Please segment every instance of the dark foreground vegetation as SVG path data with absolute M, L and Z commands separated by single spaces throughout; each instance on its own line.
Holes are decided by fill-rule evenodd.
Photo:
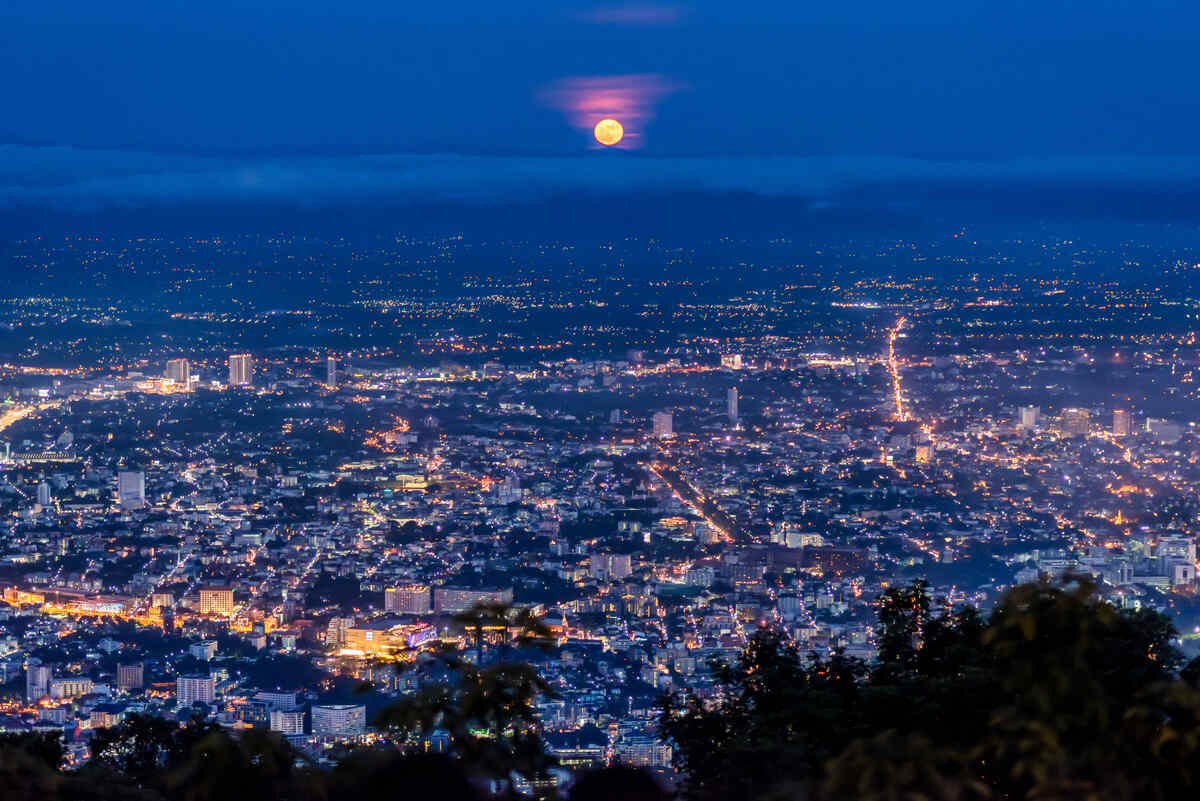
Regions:
M 486 801 L 492 797 L 476 772 L 463 761 L 446 755 L 405 753 L 393 748 L 361 749 L 345 757 L 331 770 L 320 769 L 305 760 L 282 739 L 268 731 L 249 731 L 237 737 L 203 724 L 193 723 L 183 728 L 161 720 L 134 717 L 120 726 L 100 733 L 101 743 L 92 761 L 76 771 L 59 768 L 63 753 L 59 736 L 34 734 L 0 735 L 0 800 L 11 801 L 396 801 L 400 799 L 429 799 L 433 801 Z M 668 801 L 658 781 L 640 770 L 618 766 L 584 773 L 573 782 L 569 798 L 573 801 Z M 544 799 L 558 796 L 555 790 L 539 788 L 538 795 Z M 498 797 L 511 797 L 512 787 L 508 785 Z
M 759 630 L 738 663 L 720 668 L 722 697 L 707 706 L 694 696 L 665 700 L 661 728 L 675 743 L 678 766 L 686 777 L 685 797 L 697 801 L 725 799 L 854 799 L 858 801 L 964 801 L 982 799 L 1138 801 L 1195 798 L 1200 790 L 1200 660 L 1183 666 L 1170 623 L 1155 611 L 1124 611 L 1096 598 L 1093 587 L 1082 582 L 1066 588 L 1027 584 L 1011 591 L 986 618 L 973 608 L 935 611 L 923 584 L 889 591 L 879 600 L 878 663 L 872 666 L 836 656 L 828 661 L 810 661 L 774 629 Z
M 879 600 L 878 663 L 870 665 L 840 656 L 818 661 L 799 651 L 777 628 L 760 628 L 737 663 L 717 666 L 717 692 L 706 699 L 681 693 L 663 699 L 659 724 L 674 746 L 683 801 L 972 801 L 1022 799 L 1026 801 L 1159 801 L 1197 797 L 1200 783 L 1200 660 L 1184 665 L 1171 625 L 1156 612 L 1120 610 L 1096 597 L 1093 587 L 1083 581 L 1066 588 L 1032 584 L 1014 589 L 986 616 L 972 608 L 940 609 L 922 584 L 889 591 Z M 550 775 L 531 705 L 542 685 L 530 669 L 503 663 L 465 675 L 467 690 L 430 689 L 381 716 L 393 744 L 436 726 L 451 733 L 451 755 L 418 753 L 391 745 L 351 750 L 330 770 L 309 762 L 276 735 L 259 730 L 232 735 L 197 720 L 185 725 L 137 716 L 93 736 L 90 762 L 75 770 L 62 769 L 62 744 L 56 735 L 0 735 L 0 800 L 379 801 L 405 798 L 472 801 L 516 795 L 514 776 L 529 778 L 539 798 L 557 797 Z M 581 775 L 565 795 L 572 801 L 659 801 L 668 798 L 648 774 L 620 766 Z

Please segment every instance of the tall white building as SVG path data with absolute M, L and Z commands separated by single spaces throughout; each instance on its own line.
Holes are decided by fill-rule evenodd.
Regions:
M 43 507 L 48 507 L 52 501 L 52 491 L 48 482 L 41 482 L 38 487 L 37 492 L 37 503 Z
M 513 592 L 512 588 L 494 589 L 490 588 L 484 589 L 449 587 L 439 587 L 434 590 L 434 611 L 454 614 L 468 610 L 480 603 L 497 604 L 512 604 Z
M 1112 433 L 1115 438 L 1128 437 L 1132 432 L 1132 420 L 1129 411 L 1121 409 L 1113 411 Z
M 337 359 L 331 356 L 326 358 L 326 384 L 331 387 L 337 385 L 338 378 Z
M 215 699 L 215 680 L 212 676 L 194 674 L 177 677 L 177 700 L 180 705 L 186 706 L 195 703 L 212 703 Z
M 122 508 L 142 508 L 145 504 L 145 480 L 144 473 L 140 471 L 120 471 L 118 475 L 118 501 Z
M 122 690 L 139 689 L 143 687 L 144 683 L 144 664 L 140 662 L 132 664 L 120 664 L 117 668 L 117 687 Z
M 52 677 L 52 670 L 48 665 L 32 664 L 27 667 L 26 684 L 26 701 L 35 701 L 47 695 Z
M 231 354 L 228 361 L 229 377 L 228 382 L 230 386 L 249 386 L 253 383 L 254 359 L 248 354 Z
M 737 425 L 739 418 L 739 393 L 737 387 L 731 387 L 727 393 L 727 414 L 730 425 Z
M 659 412 L 654 414 L 652 419 L 653 427 L 653 434 L 656 438 L 663 439 L 672 437 L 674 435 L 673 428 L 673 415 L 669 412 Z
M 411 584 L 395 587 L 390 587 L 385 590 L 385 611 L 402 614 L 412 614 L 417 615 L 429 613 L 431 608 L 431 591 L 429 585 L 419 584 Z
M 304 731 L 304 712 L 297 710 L 272 709 L 269 714 L 270 729 L 285 736 L 303 735 Z
M 1031 430 L 1037 427 L 1040 421 L 1040 416 L 1041 412 L 1040 407 L 1034 406 L 1023 406 L 1018 409 L 1019 423 L 1019 428 L 1026 430 Z
M 312 705 L 312 735 L 319 737 L 352 737 L 365 734 L 366 728 L 365 705 Z
M 233 590 L 229 587 L 222 586 L 201 587 L 198 594 L 200 599 L 196 610 L 203 615 L 216 615 L 227 618 L 232 617 L 235 611 L 234 596 Z
M 628 554 L 615 554 L 604 552 L 591 553 L 589 560 L 589 572 L 592 578 L 600 580 L 620 580 L 626 578 L 632 574 L 632 557 Z
M 1085 436 L 1089 433 L 1091 423 L 1089 410 L 1082 408 L 1068 408 L 1063 410 L 1060 420 L 1060 428 L 1063 433 L 1069 436 Z
M 186 390 L 191 388 L 191 366 L 189 360 L 180 358 L 169 360 L 166 364 L 165 377 Z

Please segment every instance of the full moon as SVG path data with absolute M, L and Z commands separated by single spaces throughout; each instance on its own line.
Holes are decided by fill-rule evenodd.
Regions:
M 624 136 L 624 129 L 620 122 L 614 119 L 608 118 L 598 121 L 594 127 L 594 135 L 596 140 L 601 144 L 607 146 L 612 146 L 618 144 Z

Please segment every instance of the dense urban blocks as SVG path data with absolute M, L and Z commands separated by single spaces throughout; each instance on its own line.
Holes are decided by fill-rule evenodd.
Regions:
M 774 267 L 760 274 L 715 260 L 709 279 L 654 268 L 616 273 L 602 259 L 705 259 L 660 242 L 612 242 L 570 281 L 548 280 L 565 249 L 527 242 L 498 251 L 529 265 L 500 280 L 464 267 L 444 286 L 417 266 L 400 278 L 395 262 L 457 261 L 498 246 L 449 238 L 380 244 L 378 270 L 363 256 L 333 296 L 304 291 L 307 272 L 282 282 L 300 293 L 293 304 L 232 297 L 255 282 L 232 279 L 238 250 L 346 258 L 340 243 L 186 242 L 178 271 L 148 272 L 137 300 L 32 295 L 0 306 L 0 705 L 0 726 L 14 733 L 59 732 L 45 786 L 68 788 L 99 770 L 166 794 L 212 754 L 244 767 L 244 781 L 363 788 L 377 776 L 441 777 L 470 793 L 582 794 L 618 786 L 647 799 L 668 788 L 689 798 L 872 797 L 894 783 L 931 798 L 1064 792 L 1063 787 L 1127 786 L 1154 735 L 1186 736 L 1197 626 L 1197 354 L 1185 301 L 1190 274 L 1078 268 L 1102 247 L 1031 241 L 964 250 L 958 241 L 822 245 L 840 263 L 861 251 L 880 261 L 856 269 L 798 268 L 800 245 L 742 243 Z M 1061 686 L 1094 690 L 1096 743 L 1130 742 L 1128 759 L 1103 766 L 1074 723 L 1058 729 L 1028 706 L 1061 667 Z M 991 729 L 1025 737 L 1015 720 L 1044 722 L 1070 758 L 1042 765 L 1057 783 L 1023 786 Z M 17 247 L 64 272 L 114 245 L 28 241 Z M 1049 259 L 1050 270 L 985 280 L 981 264 L 1019 256 Z M 1153 762 L 1154 788 L 1189 789 L 1172 765 Z M 1074 654 L 1077 629 L 1103 633 L 1100 651 Z M 1130 685 L 1072 672 L 1120 665 Z M 775 683 L 760 700 L 755 670 L 769 657 Z M 1098 722 L 1120 707 L 1140 720 L 1106 730 Z M 970 749 L 986 749 L 996 772 L 978 773 Z M 214 258 L 231 265 L 219 280 L 197 266 Z M 1022 645 L 1026 622 L 1037 644 L 1066 668 Z M 143 739 L 157 743 L 140 765 L 128 756 Z M 299 773 L 258 771 L 300 759 Z M 141 244 L 153 264 L 170 245 Z M 616 762 L 645 772 L 592 773 Z M 889 272 L 901 257 L 913 265 L 904 277 Z

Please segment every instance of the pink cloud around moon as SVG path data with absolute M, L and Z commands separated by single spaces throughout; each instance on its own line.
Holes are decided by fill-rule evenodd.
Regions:
M 622 5 L 605 6 L 582 12 L 576 16 L 583 21 L 598 24 L 641 26 L 664 26 L 676 24 L 686 16 L 687 8 L 677 5 L 642 3 L 627 3 Z
M 549 105 L 562 111 L 571 125 L 587 133 L 592 146 L 601 147 L 591 135 L 595 124 L 605 118 L 616 119 L 624 127 L 625 136 L 614 148 L 635 149 L 643 144 L 645 124 L 653 117 L 656 106 L 668 95 L 681 87 L 659 74 L 631 74 L 626 75 L 575 77 L 561 79 L 547 87 L 542 94 L 542 99 Z

